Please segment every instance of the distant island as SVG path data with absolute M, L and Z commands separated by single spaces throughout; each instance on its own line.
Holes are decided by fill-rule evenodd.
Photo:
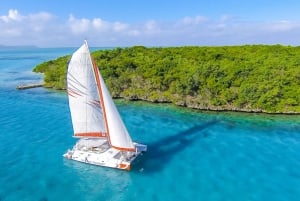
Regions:
M 130 100 L 141 100 L 155 102 L 171 103 L 181 106 L 204 110 L 231 111 L 300 114 L 300 47 L 276 45 L 244 45 L 238 46 L 204 47 L 194 46 L 172 47 L 150 47 L 137 46 L 126 48 L 117 48 L 109 50 L 99 50 L 92 53 L 92 54 L 111 93 L 114 98 L 124 98 Z M 44 73 L 45 86 L 57 89 L 66 89 L 66 67 L 71 55 L 59 58 L 42 63 L 36 66 L 32 71 Z
M 32 48 L 39 48 L 37 46 L 29 45 L 22 45 L 24 46 L 20 45 L 0 45 L 0 49 L 16 49 L 16 48 L 20 49 L 24 49 L 27 48 L 25 49 Z

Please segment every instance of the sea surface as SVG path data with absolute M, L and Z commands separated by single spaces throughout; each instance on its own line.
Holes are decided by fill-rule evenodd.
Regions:
M 164 104 L 151 104 L 140 102 L 128 102 L 121 100 L 115 101 L 134 141 L 148 144 L 148 152 L 136 160 L 130 172 L 84 164 L 64 159 L 62 155 L 75 144 L 69 110 L 66 92 L 40 88 L 17 91 L 16 85 L 42 82 L 42 75 L 32 73 L 33 67 L 41 62 L 72 53 L 76 48 L 58 48 L 54 49 L 32 48 L 11 48 L 9 49 L 0 49 L 0 201 L 17 201 L 21 200 L 36 201 L 79 200 L 98 201 L 172 201 L 176 200 L 183 201 L 195 200 L 214 201 L 300 201 L 300 116 L 274 115 L 221 112 L 206 112 L 180 108 Z

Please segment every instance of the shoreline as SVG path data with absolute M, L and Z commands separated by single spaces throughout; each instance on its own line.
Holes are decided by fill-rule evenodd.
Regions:
M 182 104 L 183 102 L 184 101 L 175 103 L 170 101 L 164 100 L 151 100 L 139 98 L 135 97 L 136 98 L 126 97 L 116 96 L 112 96 L 113 99 L 121 99 L 132 102 L 144 102 L 154 104 L 169 104 L 177 107 L 184 108 L 201 111 L 220 112 L 229 112 L 246 113 L 251 114 L 249 113 L 258 114 L 278 115 L 291 115 L 291 116 L 295 115 L 300 115 L 300 111 L 299 113 L 295 112 L 270 112 L 264 111 L 260 109 L 253 110 L 249 109 L 236 109 L 238 108 L 232 109 L 221 108 L 201 107 L 195 107 L 191 105 L 186 104 Z M 66 89 L 59 89 L 52 87 L 50 87 L 44 84 L 42 87 L 46 89 L 48 89 L 67 92 L 66 91 Z
M 202 111 L 221 112 L 228 112 L 247 113 L 260 114 L 279 115 L 300 115 L 300 113 L 294 112 L 269 112 L 261 110 L 241 109 L 233 109 L 219 108 L 201 107 L 194 107 L 191 105 L 176 103 L 168 101 L 161 101 L 157 100 L 153 101 L 145 99 L 140 99 L 136 98 L 132 99 L 132 98 L 121 97 L 117 96 L 119 97 L 113 97 L 113 99 L 123 99 L 127 101 L 131 101 L 133 102 L 138 101 L 150 103 L 155 104 L 168 104 L 173 105 L 177 107 L 186 108 L 194 110 Z
M 122 99 L 127 101 L 138 102 L 138 101 L 155 104 L 168 104 L 173 105 L 177 107 L 186 108 L 194 110 L 202 111 L 221 112 L 228 112 L 247 113 L 261 114 L 278 115 L 300 115 L 300 113 L 291 111 L 289 112 L 269 112 L 259 109 L 242 109 L 234 108 L 234 109 L 205 107 L 197 107 L 190 105 L 183 101 L 175 103 L 167 100 L 152 100 L 134 97 L 135 98 L 130 97 L 114 96 L 111 97 L 114 99 Z M 66 91 L 66 89 L 59 89 L 52 87 L 50 87 L 44 84 L 42 87 L 46 89 L 50 89 L 60 91 Z

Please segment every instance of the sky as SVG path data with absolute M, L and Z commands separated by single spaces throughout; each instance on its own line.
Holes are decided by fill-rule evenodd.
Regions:
M 40 47 L 76 47 L 82 44 L 83 40 L 88 39 L 90 46 L 98 47 L 119 47 L 139 45 L 148 46 L 185 46 L 189 45 L 200 46 L 212 46 L 258 44 L 276 44 L 300 46 L 300 0 L 294 0 L 42 0 L 0 0 L 0 45 L 34 45 Z

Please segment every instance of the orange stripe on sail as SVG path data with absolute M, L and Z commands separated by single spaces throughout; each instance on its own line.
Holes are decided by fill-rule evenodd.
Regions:
M 100 77 L 98 68 L 95 62 L 91 56 L 91 58 L 93 66 L 93 68 L 95 75 L 97 85 L 100 101 L 100 103 L 102 107 L 101 107 L 103 112 L 105 125 L 107 134 L 107 138 L 110 145 L 112 146 L 109 135 L 109 130 L 107 120 L 106 111 L 104 105 L 103 95 L 101 85 Z
M 98 89 L 98 91 L 100 98 L 100 103 L 102 107 L 102 110 L 104 115 L 106 131 L 107 132 L 106 135 L 107 138 L 110 146 L 121 151 L 129 151 L 134 152 L 135 150 L 135 148 L 125 148 L 121 147 L 113 146 L 111 142 L 109 131 L 107 120 L 106 111 L 104 106 L 104 102 L 102 90 L 100 77 L 100 73 L 97 66 L 95 62 L 91 57 L 92 62 L 93 66 L 93 68 L 95 75 L 97 85 Z
M 76 98 L 71 92 L 68 92 L 68 95 L 73 97 Z
M 89 132 L 87 133 L 74 133 L 74 136 L 77 137 L 106 137 L 106 133 L 98 132 Z
M 74 95 L 82 96 L 82 95 L 74 91 L 75 90 L 68 89 L 67 92 L 68 90 L 68 94 L 74 97 L 76 96 Z

